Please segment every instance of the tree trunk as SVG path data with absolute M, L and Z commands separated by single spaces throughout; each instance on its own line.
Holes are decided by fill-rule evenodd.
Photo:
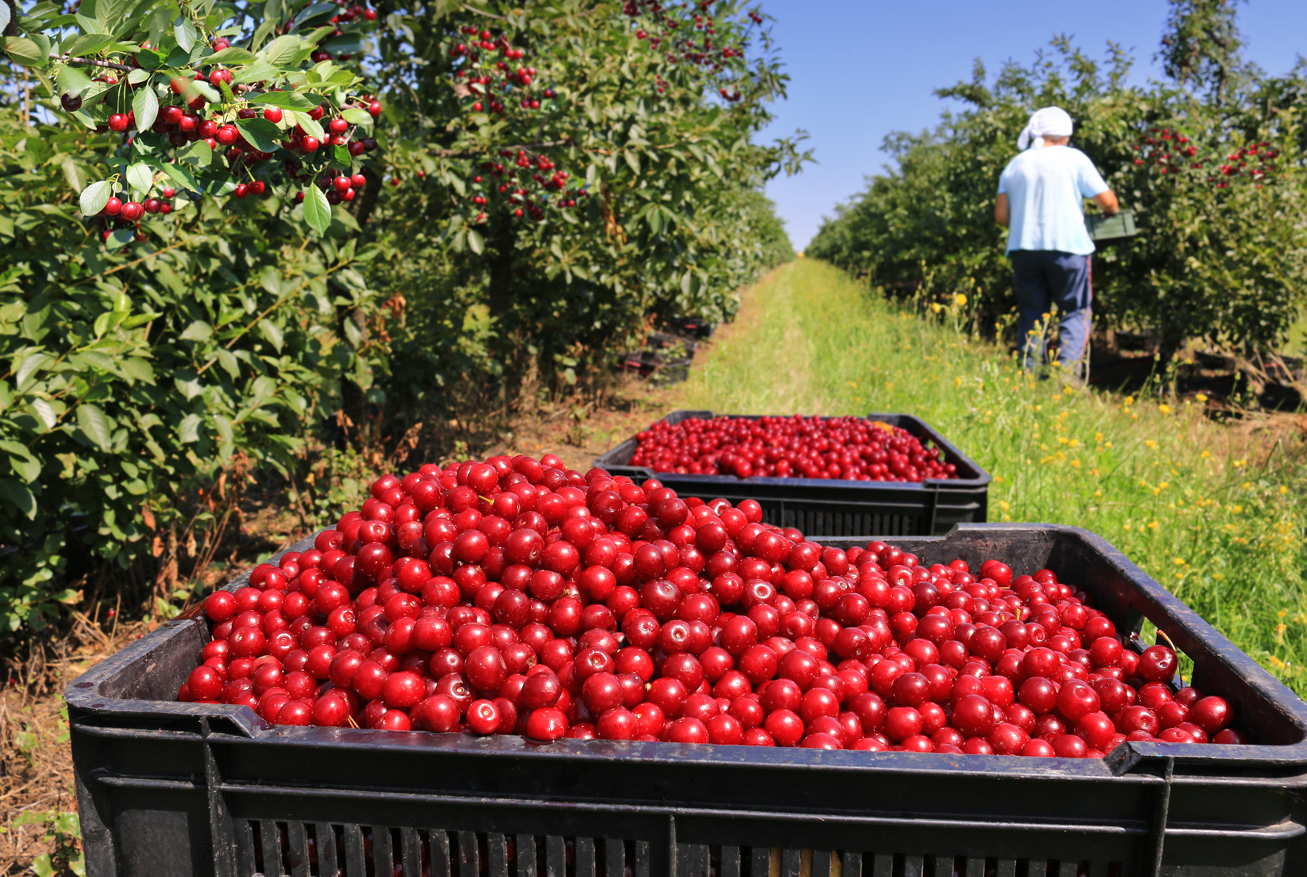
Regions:
M 510 219 L 503 219 L 492 232 L 491 243 L 493 250 L 493 259 L 490 266 L 489 295 L 489 303 L 492 317 L 500 321 L 501 331 L 501 339 L 504 335 L 502 331 L 512 304 L 513 259 L 515 244 L 515 230 Z

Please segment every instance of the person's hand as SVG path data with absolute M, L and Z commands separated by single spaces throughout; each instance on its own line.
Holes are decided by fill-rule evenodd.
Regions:
M 1110 190 L 1096 196 L 1092 199 L 1099 208 L 1104 217 L 1111 217 L 1117 215 L 1120 211 L 1119 203 L 1114 193 Z

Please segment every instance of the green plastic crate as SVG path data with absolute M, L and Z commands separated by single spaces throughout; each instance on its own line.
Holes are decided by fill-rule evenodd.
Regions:
M 1124 210 L 1110 218 L 1100 215 L 1086 215 L 1086 223 L 1091 239 L 1100 241 L 1131 237 L 1137 234 L 1133 213 L 1129 210 Z

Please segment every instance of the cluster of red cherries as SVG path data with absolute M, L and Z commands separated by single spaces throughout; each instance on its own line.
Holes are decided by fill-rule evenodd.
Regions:
M 628 0 L 623 6 L 624 15 L 643 22 L 635 34 L 639 40 L 648 40 L 651 50 L 664 51 L 663 43 L 668 42 L 666 60 L 670 64 L 683 63 L 700 68 L 712 74 L 720 73 L 729 59 L 742 56 L 742 49 L 717 40 L 716 22 L 709 11 L 714 0 L 703 0 L 690 4 L 665 4 L 660 0 Z M 760 24 L 763 18 L 755 12 L 749 12 L 750 25 Z
M 973 574 L 965 561 L 924 566 L 916 556 L 879 541 L 846 551 L 809 542 L 796 530 L 764 525 L 758 503 L 682 498 L 653 480 L 642 484 L 595 469 L 583 476 L 551 455 L 424 466 L 401 479 L 389 474 L 372 483 L 370 500 L 317 537 L 314 548 L 255 568 L 245 588 L 213 593 L 204 604 L 214 635 L 177 695 L 181 701 L 246 705 L 273 724 L 518 735 L 543 743 L 563 738 L 1096 758 L 1124 741 L 1244 743 L 1225 699 L 1170 685 L 1178 660 L 1167 646 L 1126 650 L 1111 621 L 1048 569 L 1017 577 L 1005 563 L 989 559 Z
M 657 472 L 682 474 L 733 475 L 740 478 L 769 477 L 904 482 L 956 478 L 956 466 L 946 462 L 938 448 L 926 448 L 919 438 L 902 428 L 857 417 L 824 418 L 799 416 L 751 418 L 720 416 L 709 419 L 689 418 L 674 424 L 662 420 L 637 435 L 638 446 L 629 462 L 631 466 L 647 466 Z
M 516 218 L 527 216 L 536 221 L 543 221 L 548 201 L 548 194 L 533 194 L 529 186 L 548 192 L 560 192 L 557 201 L 559 207 L 566 208 L 576 207 L 576 199 L 589 196 L 588 190 L 581 188 L 567 189 L 570 174 L 559 169 L 554 161 L 543 155 L 520 148 L 516 150 L 506 148 L 499 151 L 499 158 L 511 162 L 511 167 L 500 161 L 484 161 L 480 167 L 482 174 L 495 178 L 488 181 L 481 175 L 475 176 L 472 181 L 475 188 L 469 197 L 476 206 L 485 207 L 490 203 L 488 195 L 492 196 L 496 193 L 509 199 L 510 214 Z M 478 222 L 485 221 L 483 214 L 478 217 Z
M 468 40 L 451 45 L 449 54 L 463 62 L 452 72 L 456 88 L 463 97 L 465 108 L 477 113 L 503 114 L 512 102 L 529 112 L 539 110 L 558 95 L 552 88 L 532 90 L 532 84 L 539 74 L 535 67 L 518 64 L 525 56 L 525 50 L 513 45 L 506 34 L 497 34 L 491 29 L 468 25 L 458 31 Z M 489 160 L 480 165 L 481 174 L 472 179 L 473 187 L 467 198 L 476 207 L 482 209 L 475 221 L 478 225 L 486 220 L 485 210 L 500 195 L 510 218 L 543 221 L 552 199 L 561 208 L 576 207 L 576 198 L 588 194 L 582 190 L 565 191 L 569 174 L 557 168 L 554 161 L 542 154 L 519 147 L 499 150 L 499 158 L 508 162 Z
M 231 117 L 247 120 L 261 118 L 276 124 L 282 121 L 285 111 L 276 107 L 256 107 L 248 105 L 249 90 L 243 87 L 232 95 L 233 71 L 216 65 L 209 70 L 170 79 L 170 90 L 178 102 L 161 106 L 147 133 L 158 136 L 150 145 L 159 152 L 204 141 L 215 155 L 223 155 L 232 174 L 246 178 L 231 190 L 236 200 L 272 193 L 273 179 L 281 173 L 290 181 L 301 183 L 315 182 L 333 204 L 351 200 L 366 179 L 357 171 L 343 174 L 327 166 L 327 154 L 333 146 L 344 146 L 352 159 L 376 149 L 377 141 L 337 114 L 324 123 L 322 139 L 294 126 L 281 144 L 285 154 L 260 151 L 244 138 Z M 173 209 L 174 186 L 165 186 L 160 197 L 152 196 L 139 201 L 111 197 L 100 212 L 106 225 L 101 236 L 107 242 L 113 226 L 135 228 L 137 242 L 147 239 L 138 223 L 148 215 L 168 215 Z M 112 112 L 97 130 L 122 134 L 128 144 L 147 132 L 138 130 L 134 111 Z M 375 21 L 375 11 L 355 5 L 331 20 L 335 23 L 359 19 Z M 360 108 L 376 119 L 384 107 L 370 94 L 340 109 Z M 193 86 L 199 80 L 235 99 L 213 104 Z M 61 106 L 72 114 L 83 108 L 83 98 L 67 92 L 61 96 Z M 229 40 L 218 37 L 210 44 L 216 53 L 231 47 Z M 318 105 L 305 113 L 316 122 L 324 119 L 324 108 Z M 116 85 L 119 78 L 111 71 L 98 79 Z M 315 51 L 313 61 L 325 60 L 329 55 Z M 106 101 L 112 92 L 105 92 L 100 101 Z
M 1133 148 L 1143 154 L 1133 164 L 1142 166 L 1151 162 L 1159 174 L 1178 174 L 1186 170 L 1203 170 L 1205 161 L 1197 160 L 1199 150 L 1185 134 L 1165 128 L 1149 128 L 1150 135 L 1136 143 Z M 1219 175 L 1208 175 L 1207 182 L 1218 188 L 1229 188 L 1232 180 L 1246 178 L 1260 188 L 1262 183 L 1273 180 L 1277 169 L 1275 163 L 1280 154 L 1266 142 L 1259 142 L 1239 149 L 1227 156 L 1225 162 L 1218 166 Z

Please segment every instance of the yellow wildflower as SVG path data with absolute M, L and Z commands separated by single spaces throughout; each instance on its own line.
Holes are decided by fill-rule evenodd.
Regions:
M 1145 442 L 1146 446 L 1150 449 L 1154 449 L 1158 446 L 1155 440 L 1150 439 Z
M 1160 523 L 1157 521 L 1152 521 L 1147 525 L 1149 529 L 1156 531 L 1160 527 Z
M 1159 411 L 1164 415 L 1169 415 L 1172 411 L 1171 407 L 1165 404 L 1161 404 L 1159 407 Z
M 1205 403 L 1209 399 L 1204 393 L 1199 393 L 1195 395 L 1195 400 L 1200 403 Z
M 954 302 L 956 306 L 961 307 L 965 306 L 968 301 L 966 294 L 959 293 L 954 296 Z

